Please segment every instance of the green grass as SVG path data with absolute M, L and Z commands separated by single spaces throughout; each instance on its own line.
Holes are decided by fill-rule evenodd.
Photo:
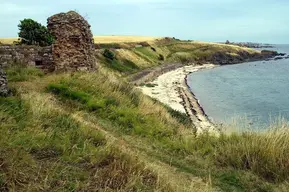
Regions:
M 138 66 L 131 61 L 127 60 L 120 60 L 116 59 L 112 60 L 108 59 L 105 59 L 104 63 L 106 67 L 107 67 L 116 71 L 123 73 L 131 73 L 136 72 L 139 68 Z
M 167 106 L 166 108 L 167 108 L 168 113 L 170 113 L 172 117 L 176 118 L 181 124 L 187 125 L 192 127 L 194 126 L 191 121 L 188 115 L 185 114 L 175 110 Z
M 122 46 L 122 47 L 110 45 L 112 47 L 107 47 L 116 55 L 116 59 L 110 60 L 104 58 L 101 53 L 103 52 L 105 48 L 99 49 L 97 56 L 98 62 L 102 64 L 106 67 L 113 70 L 121 73 L 124 75 L 129 75 L 134 73 L 139 72 L 144 69 L 149 68 L 155 67 L 165 63 L 184 63 L 182 64 L 195 63 L 218 62 L 216 60 L 216 56 L 219 60 L 221 57 L 226 58 L 229 62 L 234 60 L 239 63 L 243 59 L 247 59 L 241 57 L 242 54 L 245 53 L 252 57 L 260 54 L 259 52 L 252 49 L 243 48 L 235 46 L 213 43 L 182 41 L 172 39 L 162 41 L 162 40 L 151 42 L 145 46 L 141 47 L 129 46 Z
M 73 81 L 62 81 L 61 84 L 51 84 L 48 86 L 48 90 L 55 94 L 60 96 L 64 99 L 70 99 L 81 102 L 87 110 L 94 112 L 98 116 L 105 119 L 110 121 L 120 126 L 125 133 L 142 135 L 156 138 L 161 137 L 164 135 L 172 135 L 173 129 L 171 130 L 166 127 L 156 118 L 151 115 L 143 115 L 137 107 L 134 102 L 127 100 L 125 106 L 122 101 L 117 99 L 117 98 L 110 95 L 101 94 L 98 90 L 94 90 L 89 87 L 79 90 L 79 85 L 83 83 L 83 79 L 73 79 Z M 117 93 L 121 94 L 121 90 L 113 90 Z
M 8 80 L 10 82 L 15 82 L 26 81 L 36 79 L 44 76 L 44 74 L 41 70 L 37 69 L 36 68 L 31 66 L 26 66 L 25 64 L 17 63 L 13 63 L 15 64 L 11 64 L 9 67 L 5 68 L 4 69 L 7 74 Z
M 134 51 L 139 54 L 145 58 L 149 61 L 156 61 L 160 58 L 158 58 L 158 54 L 149 47 L 141 47 L 139 48 L 135 48 Z
M 44 93 L 40 94 L 30 93 L 24 93 L 23 97 L 15 96 L 8 98 L 0 98 L 0 111 L 1 117 L 0 128 L 0 187 L 1 191 L 39 191 L 43 190 L 50 191 L 89 191 L 97 189 L 102 191 L 111 190 L 129 191 L 135 189 L 151 190 L 157 187 L 155 175 L 134 159 L 122 153 L 116 148 L 107 145 L 107 141 L 104 135 L 97 130 L 91 127 L 82 125 L 74 119 L 71 115 L 53 107 L 49 96 Z M 85 98 L 84 94 L 70 96 L 74 99 Z M 84 103 L 85 99 L 79 101 Z

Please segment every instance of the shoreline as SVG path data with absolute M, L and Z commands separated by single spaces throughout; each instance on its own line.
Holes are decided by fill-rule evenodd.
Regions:
M 165 73 L 158 76 L 155 80 L 151 81 L 144 86 L 138 86 L 139 90 L 140 88 L 144 94 L 156 99 L 161 102 L 175 110 L 188 115 L 194 125 L 195 125 L 197 134 L 204 132 L 216 133 L 220 132 L 217 129 L 216 125 L 212 123 L 206 114 L 195 95 L 191 91 L 187 83 L 187 76 L 192 73 L 199 71 L 200 70 L 211 69 L 216 67 L 220 65 L 208 64 L 202 65 L 194 65 L 184 66 Z

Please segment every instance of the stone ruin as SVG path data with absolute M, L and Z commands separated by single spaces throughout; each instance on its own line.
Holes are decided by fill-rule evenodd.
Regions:
M 50 47 L 25 46 L 3 45 L 0 46 L 0 96 L 8 96 L 10 92 L 7 85 L 7 79 L 6 74 L 2 69 L 2 67 L 6 67 L 11 63 L 20 63 L 26 65 L 36 66 L 46 72 L 51 72 L 56 71 L 60 72 L 71 71 L 90 71 L 96 69 L 97 65 L 95 55 L 95 49 L 93 37 L 90 27 L 91 27 L 83 17 L 74 11 L 69 11 L 71 12 L 57 14 L 49 18 L 48 19 L 48 30 L 55 36 L 55 43 Z
M 95 51 L 93 37 L 90 26 L 86 20 L 80 15 L 73 11 L 66 13 L 62 13 L 54 15 L 48 18 L 48 29 L 55 38 L 55 42 L 52 47 L 53 63 L 54 61 L 55 71 L 89 71 L 95 69 L 96 67 Z
M 48 73 L 49 72 L 53 72 L 54 70 L 54 65 L 52 55 L 52 51 L 51 46 L 43 47 L 36 46 L 30 45 L 0 45 L 0 67 L 4 68 L 7 67 L 12 64 L 16 64 L 26 66 L 34 66 Z
M 6 74 L 0 67 L 0 97 L 3 96 L 4 96 L 4 97 L 9 95 L 9 90 L 7 84 L 7 79 Z

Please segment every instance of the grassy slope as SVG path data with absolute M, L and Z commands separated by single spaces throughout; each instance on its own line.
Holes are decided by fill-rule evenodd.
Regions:
M 27 68 L 19 69 L 15 66 L 7 70 L 10 83 L 14 93 L 13 97 L 0 99 L 0 146 L 0 190 L 31 191 L 93 191 L 97 189 L 104 191 L 259 191 L 285 191 L 288 187 L 289 165 L 288 156 L 289 146 L 287 127 L 274 131 L 260 134 L 250 133 L 223 135 L 218 138 L 204 134 L 196 137 L 192 126 L 184 116 L 143 95 L 120 78 L 109 72 L 104 68 L 94 73 L 84 73 L 49 75 L 44 76 L 35 69 Z
M 188 64 L 197 63 L 212 62 L 213 58 L 215 54 L 221 53 L 226 56 L 236 58 L 242 58 L 245 56 L 240 54 L 246 53 L 252 56 L 260 54 L 260 52 L 251 49 L 243 48 L 236 46 L 219 44 L 215 43 L 198 42 L 190 41 L 181 41 L 174 39 L 159 39 L 161 40 L 151 41 L 149 43 L 145 43 L 142 47 L 137 47 L 138 43 L 119 43 L 100 45 L 100 49 L 96 50 L 98 51 L 97 58 L 101 64 L 102 64 L 106 67 L 113 69 L 127 75 L 135 73 L 147 68 L 151 68 L 159 66 L 164 64 L 175 63 L 179 63 Z M 109 49 L 115 54 L 116 58 L 112 61 L 105 59 L 102 54 L 105 48 Z M 118 47 L 116 49 L 112 47 Z

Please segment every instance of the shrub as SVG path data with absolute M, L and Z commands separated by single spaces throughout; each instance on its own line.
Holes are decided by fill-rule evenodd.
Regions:
M 147 86 L 145 87 L 150 87 L 150 88 L 158 86 L 158 84 L 148 83 L 143 85 Z
M 103 55 L 105 57 L 111 60 L 114 60 L 115 58 L 115 54 L 111 51 L 109 49 L 105 49 Z
M 163 55 L 161 53 L 159 56 L 159 60 L 164 61 L 165 59 Z
M 52 44 L 54 40 L 54 37 L 49 33 L 47 28 L 39 23 L 31 19 L 23 19 L 25 20 L 21 20 L 19 25 L 18 26 L 19 30 L 20 30 L 18 35 L 21 39 L 21 44 L 34 45 L 47 46 Z

